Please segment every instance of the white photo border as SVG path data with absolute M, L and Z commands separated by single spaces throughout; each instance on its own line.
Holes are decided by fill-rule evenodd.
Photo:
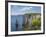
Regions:
M 30 4 L 22 3 L 18 3 L 8 2 L 8 35 L 19 34 L 23 34 L 34 33 L 43 33 L 43 4 Z M 11 26 L 10 28 L 11 24 L 11 16 L 10 15 L 11 13 L 10 8 L 11 10 L 11 5 L 22 5 L 27 6 L 25 5 L 32 6 L 41 6 L 41 30 L 33 31 L 19 31 L 11 32 Z

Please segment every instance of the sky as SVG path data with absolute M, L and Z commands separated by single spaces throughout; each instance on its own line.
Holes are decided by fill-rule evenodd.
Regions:
M 11 13 L 12 15 L 16 15 L 28 13 L 40 13 L 41 11 L 41 7 L 39 6 L 28 6 L 16 5 L 11 5 Z

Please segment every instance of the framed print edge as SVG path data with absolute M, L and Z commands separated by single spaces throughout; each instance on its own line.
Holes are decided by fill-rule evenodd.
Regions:
M 25 35 L 32 35 L 43 34 L 45 33 L 45 3 L 35 2 L 28 2 L 16 1 L 5 1 L 5 36 L 14 36 Z M 35 4 L 43 4 L 43 32 L 41 33 L 32 33 L 20 34 L 16 34 L 8 35 L 8 2 L 15 3 L 24 3 Z

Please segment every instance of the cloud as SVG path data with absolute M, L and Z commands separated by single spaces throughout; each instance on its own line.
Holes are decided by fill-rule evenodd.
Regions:
M 16 10 L 11 12 L 13 13 L 10 15 L 22 15 L 26 13 L 26 11 L 31 10 L 32 7 L 24 7 L 22 8 L 17 11 Z
M 20 12 L 27 11 L 27 10 L 31 10 L 33 8 L 31 7 L 25 7 L 21 9 L 20 8 Z

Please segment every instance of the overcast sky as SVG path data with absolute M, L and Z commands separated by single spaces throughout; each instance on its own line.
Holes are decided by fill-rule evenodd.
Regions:
M 12 15 L 16 15 L 28 13 L 40 13 L 41 11 L 41 7 L 39 6 L 27 6 L 15 5 L 11 5 L 11 11 Z

